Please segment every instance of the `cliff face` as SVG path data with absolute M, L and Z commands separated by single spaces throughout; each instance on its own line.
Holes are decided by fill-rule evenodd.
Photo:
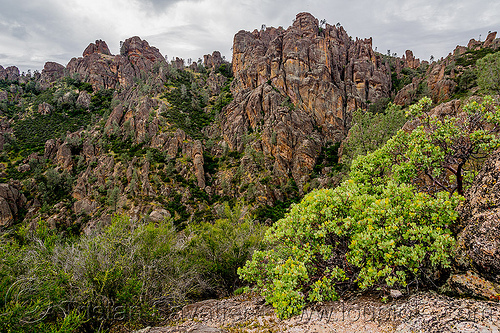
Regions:
M 349 128 L 351 113 L 359 107 L 366 107 L 367 102 L 374 102 L 383 97 L 389 97 L 391 86 L 390 69 L 372 49 L 371 39 L 351 39 L 342 27 L 328 26 L 320 27 L 317 19 L 307 13 L 299 13 L 292 26 L 285 30 L 280 27 L 251 32 L 240 31 L 234 37 L 232 66 L 235 78 L 231 88 L 235 100 L 225 109 L 221 119 L 221 129 L 224 139 L 232 150 L 244 151 L 244 135 L 252 131 L 261 133 L 259 147 L 264 153 L 275 158 L 273 169 L 276 177 L 286 177 L 290 172 L 300 188 L 307 179 L 307 173 L 311 171 L 322 147 L 329 141 L 338 142 L 344 138 Z
M 83 57 L 77 58 L 73 58 L 68 64 L 66 69 L 69 76 L 77 75 L 84 80 L 92 84 L 95 89 L 114 89 L 119 84 L 124 87 L 131 86 L 135 77 L 135 79 L 147 76 L 149 71 L 151 71 L 155 63 L 159 63 L 166 64 L 166 61 L 157 48 L 149 46 L 148 42 L 140 39 L 139 37 L 133 37 L 126 40 L 121 46 L 121 54 L 113 56 L 110 52 L 108 46 L 104 41 L 100 40 L 90 44 L 83 52 Z

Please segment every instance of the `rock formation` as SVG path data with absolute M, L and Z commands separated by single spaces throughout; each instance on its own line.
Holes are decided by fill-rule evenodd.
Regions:
M 53 62 L 47 62 L 45 64 L 41 74 L 41 80 L 44 85 L 45 89 L 46 88 L 50 86 L 50 84 L 63 77 L 65 73 L 64 72 L 65 68 L 63 65 Z
M 77 75 L 83 80 L 92 84 L 95 89 L 103 89 L 116 88 L 119 83 L 123 87 L 129 87 L 133 82 L 133 78 L 144 78 L 147 72 L 150 71 L 155 63 L 165 63 L 165 59 L 160 53 L 157 48 L 149 46 L 148 42 L 143 40 L 138 37 L 133 37 L 126 40 L 121 47 L 121 55 L 112 56 L 106 43 L 102 40 L 98 40 L 87 47 L 83 53 L 83 58 L 74 58 L 67 64 L 67 70 L 69 75 Z
M 204 61 L 203 63 L 206 68 L 210 68 L 219 67 L 223 62 L 223 60 L 219 51 L 215 51 L 211 54 L 213 55 L 204 55 Z
M 365 107 L 368 101 L 375 102 L 380 98 L 389 96 L 391 87 L 390 69 L 373 50 L 371 39 L 351 39 L 342 27 L 328 25 L 320 29 L 318 20 L 308 13 L 299 13 L 292 26 L 285 30 L 280 27 L 251 32 L 241 31 L 234 36 L 232 67 L 235 78 L 231 88 L 235 100 L 224 110 L 221 126 L 224 139 L 232 150 L 243 151 L 245 144 L 243 139 L 249 131 L 263 133 L 260 148 L 265 154 L 275 157 L 273 168 L 275 176 L 286 179 L 290 173 L 301 189 L 323 146 L 327 141 L 340 141 L 345 137 L 350 125 L 351 113 L 358 108 Z
M 20 77 L 20 72 L 18 68 L 14 66 L 10 66 L 6 68 L 3 68 L 1 65 L 0 68 L 0 80 L 17 81 Z
M 458 266 L 465 270 L 473 271 L 480 276 L 486 279 L 493 281 L 498 287 L 497 293 L 500 294 L 500 151 L 496 150 L 487 160 L 478 174 L 472 186 L 466 193 L 466 200 L 460 208 L 460 230 L 456 250 L 456 259 Z
M 19 210 L 24 207 L 26 203 L 26 199 L 24 195 L 19 190 L 20 184 L 0 184 L 0 229 L 6 227 L 10 226 L 18 216 Z

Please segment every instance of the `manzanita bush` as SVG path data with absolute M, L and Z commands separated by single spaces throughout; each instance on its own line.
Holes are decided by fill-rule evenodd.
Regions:
M 466 169 L 471 158 L 499 146 L 496 136 L 487 132 L 485 123 L 491 120 L 489 129 L 494 128 L 500 119 L 498 109 L 488 97 L 483 104 L 473 102 L 464 107 L 465 112 L 462 116 L 441 118 L 429 116 L 430 100 L 425 98 L 409 109 L 422 123 L 412 132 L 400 131 L 381 148 L 353 161 L 349 179 L 334 189 L 317 190 L 305 196 L 299 204 L 293 205 L 288 214 L 266 231 L 265 240 L 270 246 L 270 250 L 254 252 L 253 259 L 238 271 L 241 278 L 255 285 L 275 309 L 281 319 L 300 313 L 306 302 L 318 302 L 336 299 L 338 287 L 356 283 L 361 290 L 372 288 L 401 288 L 413 281 L 421 281 L 442 269 L 450 267 L 450 253 L 455 241 L 449 228 L 459 216 L 455 209 L 462 199 L 463 183 L 457 185 L 457 174 L 449 171 L 462 164 L 461 175 L 475 173 Z M 459 152 L 460 142 L 468 144 L 468 150 Z M 433 182 L 433 186 L 431 192 L 420 185 Z

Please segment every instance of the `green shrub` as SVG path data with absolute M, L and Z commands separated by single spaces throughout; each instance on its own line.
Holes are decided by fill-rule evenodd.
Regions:
M 160 321 L 173 310 L 185 304 L 192 295 L 202 293 L 205 284 L 193 265 L 187 262 L 184 246 L 170 221 L 155 223 L 132 223 L 129 218 L 115 216 L 110 226 L 103 228 L 99 233 L 75 239 L 62 239 L 61 235 L 41 223 L 36 232 L 21 228 L 15 236 L 4 234 L 0 246 L 0 297 L 0 332 L 56 332 L 93 331 L 108 328 L 117 321 L 125 320 L 132 325 L 141 326 Z
M 342 158 L 344 163 L 349 164 L 357 155 L 364 155 L 375 150 L 383 145 L 388 140 L 403 126 L 406 121 L 405 113 L 400 106 L 389 103 L 384 112 L 373 113 L 369 111 L 365 111 L 358 109 L 353 116 L 353 124 L 350 130 L 347 140 L 345 141 Z
M 415 193 L 415 188 L 409 185 L 398 185 L 392 182 L 375 189 L 349 180 L 334 190 L 318 190 L 306 195 L 300 204 L 294 205 L 285 218 L 279 221 L 266 232 L 265 240 L 273 249 L 255 252 L 251 261 L 238 271 L 241 278 L 255 284 L 261 290 L 267 301 L 275 307 L 279 317 L 286 318 L 300 312 L 306 299 L 310 301 L 326 301 L 335 299 L 337 294 L 335 288 L 347 279 L 358 284 L 360 290 L 375 287 L 405 287 L 410 280 L 422 280 L 423 275 L 443 267 L 449 267 L 449 252 L 454 239 L 447 227 L 456 219 L 457 214 L 454 210 L 459 201 L 459 196 L 449 197 L 447 193 L 440 193 L 436 198 L 424 193 Z
M 489 54 L 482 58 L 477 61 L 477 82 L 480 88 L 484 91 L 488 93 L 498 94 L 500 91 L 500 51 L 493 54 Z
M 194 235 L 187 249 L 190 254 L 190 262 L 197 266 L 197 270 L 204 276 L 205 280 L 209 282 L 215 293 L 220 296 L 225 296 L 229 295 L 241 285 L 237 272 L 238 267 L 240 267 L 250 258 L 255 249 L 261 249 L 261 241 L 266 228 L 256 223 L 247 215 L 247 208 L 241 203 L 237 203 L 232 209 L 226 202 L 224 206 L 223 218 L 217 220 L 213 223 L 205 222 L 198 225 L 191 225 L 187 230 Z
M 266 232 L 265 240 L 272 249 L 254 253 L 251 261 L 238 271 L 242 279 L 254 284 L 275 308 L 279 317 L 286 318 L 300 312 L 306 300 L 313 301 L 333 300 L 346 279 L 351 284 L 355 282 L 360 289 L 406 287 L 410 283 L 423 283 L 436 273 L 450 267 L 450 252 L 455 240 L 450 229 L 459 214 L 454 210 L 462 199 L 463 191 L 475 176 L 475 170 L 466 167 L 471 159 L 478 158 L 500 146 L 498 139 L 491 133 L 500 122 L 500 111 L 491 98 L 485 98 L 482 103 L 472 102 L 464 106 L 464 112 L 457 116 L 440 118 L 429 115 L 431 103 L 429 97 L 410 107 L 409 115 L 419 118 L 420 126 L 411 132 L 399 131 L 380 148 L 365 156 L 360 155 L 353 161 L 348 180 L 335 189 L 315 191 L 305 196 L 299 204 L 293 205 L 289 213 Z

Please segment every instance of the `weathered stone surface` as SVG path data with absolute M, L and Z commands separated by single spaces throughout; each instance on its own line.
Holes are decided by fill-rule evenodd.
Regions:
M 403 59 L 404 67 L 410 68 L 413 69 L 417 69 L 420 65 L 420 61 L 419 59 L 414 57 L 413 53 L 411 50 L 407 50 L 406 49 L 405 54 L 402 59 Z
M 22 164 L 18 166 L 17 170 L 22 173 L 25 172 L 29 171 L 31 168 L 29 164 Z
M 194 168 L 194 172 L 196 176 L 198 185 L 201 189 L 205 188 L 204 162 L 203 155 L 203 148 L 202 143 L 198 140 L 194 142 L 192 153 L 193 162 Z
M 1 65 L 0 68 L 0 80 L 18 81 L 20 77 L 20 72 L 18 68 L 14 66 L 10 66 L 6 68 L 3 68 Z
M 80 92 L 77 99 L 76 104 L 81 107 L 86 109 L 89 107 L 91 100 L 91 95 L 86 91 L 80 91 Z
M 418 80 L 417 82 L 413 82 L 405 86 L 400 90 L 399 90 L 394 99 L 394 103 L 398 105 L 405 106 L 409 105 L 413 102 L 416 97 L 416 93 L 418 88 L 419 82 Z
M 159 222 L 163 220 L 168 219 L 172 216 L 171 215 L 167 210 L 163 209 L 158 209 L 154 210 L 150 213 L 149 218 L 154 222 Z
M 52 159 L 55 155 L 59 147 L 60 143 L 54 139 L 50 139 L 46 141 L 44 151 L 44 158 L 47 159 Z
M 184 63 L 184 59 L 176 57 L 175 59 L 172 59 L 171 64 L 174 68 L 179 70 L 183 70 L 185 65 Z
M 469 50 L 473 50 L 480 49 L 482 45 L 482 43 L 481 42 L 474 39 L 470 39 L 470 41 L 468 43 L 467 47 Z
M 231 88 L 235 100 L 223 111 L 221 126 L 224 139 L 231 150 L 243 151 L 244 147 L 243 137 L 250 131 L 262 132 L 262 145 L 264 153 L 272 156 L 277 160 L 273 169 L 276 177 L 287 177 L 291 173 L 300 189 L 305 182 L 325 141 L 341 141 L 347 133 L 352 111 L 365 106 L 367 101 L 374 102 L 380 98 L 389 96 L 391 85 L 390 71 L 382 58 L 373 51 L 371 39 L 351 39 L 342 27 L 327 25 L 320 31 L 318 20 L 308 13 L 299 13 L 292 26 L 285 30 L 280 27 L 251 32 L 241 31 L 234 36 L 232 65 L 235 79 Z
M 47 88 L 50 84 L 63 77 L 65 72 L 65 67 L 62 65 L 55 62 L 46 62 L 43 69 L 42 68 L 41 79 L 42 83 L 45 88 Z
M 415 294 L 407 298 L 403 297 L 387 304 L 369 297 L 354 297 L 348 300 L 333 302 L 326 302 L 303 310 L 303 314 L 284 320 L 279 320 L 275 315 L 271 306 L 265 304 L 261 297 L 247 295 L 220 300 L 209 300 L 188 305 L 173 317 L 174 326 L 158 327 L 148 327 L 134 333 L 180 333 L 195 332 L 201 325 L 211 329 L 248 332 L 261 332 L 308 333 L 313 332 L 322 333 L 341 332 L 345 333 L 360 332 L 380 333 L 387 332 L 409 333 L 414 332 L 497 332 L 500 328 L 500 304 L 492 302 L 464 299 L 456 299 L 428 292 Z
M 427 73 L 427 84 L 430 91 L 431 97 L 435 103 L 439 104 L 440 103 L 451 98 L 455 90 L 456 82 L 452 80 L 450 80 L 448 76 L 445 76 L 445 70 L 447 65 L 450 58 L 448 58 L 448 61 L 434 62 L 428 70 Z
M 490 32 L 487 37 L 483 45 L 483 47 L 490 47 L 493 43 L 496 37 L 497 33 L 496 31 L 494 32 Z
M 462 296 L 472 297 L 479 298 L 487 300 L 500 300 L 500 285 L 494 283 L 485 279 L 470 271 L 465 274 L 455 274 L 451 276 L 447 283 L 447 287 L 450 288 L 450 292 Z
M 123 88 L 132 85 L 135 78 L 140 78 L 150 71 L 155 63 L 165 63 L 165 60 L 157 48 L 149 46 L 148 42 L 136 36 L 125 40 L 121 48 L 121 55 L 112 56 L 104 41 L 98 41 L 89 45 L 84 52 L 82 58 L 74 58 L 67 64 L 67 70 L 69 75 L 77 74 L 82 79 L 92 84 L 95 89 L 104 89 L 115 88 L 119 83 Z
M 24 195 L 19 191 L 18 186 L 13 185 L 9 184 L 0 184 L 0 228 L 6 227 L 10 226 L 14 222 L 16 218 L 20 208 L 24 207 L 26 203 L 26 199 Z
M 500 149 L 491 154 L 476 177 L 476 179 L 471 187 L 465 194 L 466 200 L 460 208 L 460 218 L 459 233 L 457 239 L 457 244 L 455 250 L 455 257 L 458 267 L 467 270 L 471 270 L 477 272 L 480 276 L 500 284 Z
M 53 108 L 52 105 L 49 104 L 45 102 L 44 102 L 38 105 L 38 113 L 42 114 L 43 115 L 47 115 L 51 114 Z
M 74 203 L 73 208 L 75 214 L 85 213 L 86 215 L 90 215 L 97 207 L 97 203 L 86 198 L 85 199 L 79 200 Z
M 223 60 L 219 51 L 215 51 L 211 54 L 213 55 L 204 55 L 204 66 L 207 68 L 215 68 L 220 66 L 223 62 Z
M 221 91 L 221 89 L 228 79 L 222 75 L 214 73 L 215 72 L 210 72 L 210 73 L 207 79 L 206 83 L 209 90 L 212 95 L 218 95 Z
M 66 142 L 62 144 L 61 144 L 57 150 L 55 158 L 55 162 L 65 170 L 70 171 L 73 167 L 73 161 L 70 147 Z
M 111 55 L 111 53 L 105 41 L 100 40 L 96 40 L 95 43 L 90 43 L 84 51 L 83 54 L 84 57 L 91 54 L 97 53 L 107 55 Z

